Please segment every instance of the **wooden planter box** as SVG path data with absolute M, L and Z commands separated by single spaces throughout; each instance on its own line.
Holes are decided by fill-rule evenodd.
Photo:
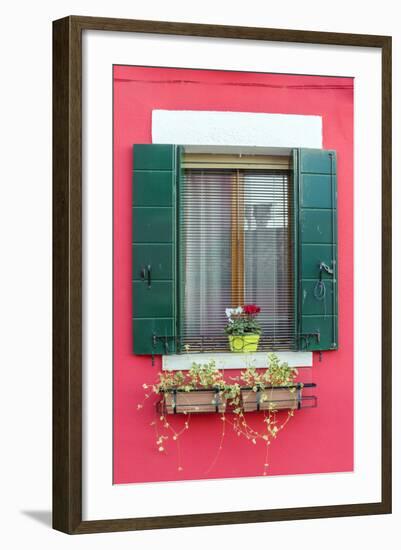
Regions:
M 188 392 L 182 391 L 175 391 L 165 393 L 162 400 L 162 407 L 167 414 L 186 413 L 197 413 L 226 412 L 226 399 L 223 398 L 217 390 L 208 390 L 200 389 Z
M 254 391 L 250 387 L 241 388 L 241 401 L 240 406 L 244 412 L 275 410 L 292 410 L 302 408 L 316 407 L 317 403 L 317 398 L 313 395 L 303 395 L 304 388 L 312 388 L 317 385 L 313 383 L 309 383 L 304 385 L 298 384 L 291 387 L 273 387 L 262 390 Z M 199 388 L 188 392 L 177 390 L 166 391 L 162 396 L 158 404 L 159 413 L 166 414 L 212 413 L 230 412 L 230 404 L 221 394 L 219 390 Z
M 251 389 L 241 389 L 242 403 L 242 407 L 245 413 L 246 412 L 261 410 L 272 410 L 295 409 L 300 408 L 302 397 L 302 388 L 299 386 L 295 386 L 291 388 L 278 388 L 278 387 L 255 391 Z

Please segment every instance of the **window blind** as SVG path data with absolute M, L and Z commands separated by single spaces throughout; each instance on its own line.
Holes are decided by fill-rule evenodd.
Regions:
M 178 232 L 179 236 L 178 257 L 178 268 L 180 284 L 179 303 L 179 347 L 181 351 L 193 352 L 206 351 L 228 351 L 228 340 L 224 330 L 227 320 L 224 309 L 252 302 L 262 308 L 258 318 L 262 328 L 262 334 L 258 350 L 295 349 L 294 282 L 292 239 L 293 224 L 292 215 L 292 187 L 290 183 L 290 171 L 265 169 L 200 169 L 192 168 L 183 170 L 179 187 Z

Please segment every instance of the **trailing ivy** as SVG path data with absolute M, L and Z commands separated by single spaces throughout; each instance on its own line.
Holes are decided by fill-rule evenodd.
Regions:
M 268 355 L 268 366 L 264 369 L 257 369 L 250 364 L 237 377 L 231 378 L 228 382 L 224 377 L 223 372 L 218 369 L 214 360 L 204 364 L 194 362 L 189 371 L 164 371 L 159 374 L 158 382 L 154 385 L 142 384 L 145 391 L 145 400 L 154 395 L 162 395 L 167 392 L 179 391 L 190 392 L 199 389 L 218 390 L 219 397 L 225 400 L 233 416 L 232 421 L 225 413 L 221 413 L 222 427 L 220 442 L 217 454 L 207 472 L 213 467 L 221 451 L 226 431 L 226 424 L 231 425 L 238 437 L 242 437 L 254 444 L 261 440 L 266 446 L 266 456 L 264 464 L 263 475 L 267 474 L 268 464 L 268 453 L 271 442 L 285 426 L 294 414 L 294 410 L 289 410 L 284 420 L 280 422 L 277 406 L 269 399 L 269 387 L 273 391 L 274 387 L 288 387 L 290 392 L 296 390 L 297 369 L 291 367 L 285 362 L 281 363 L 276 354 L 272 353 Z M 255 392 L 262 391 L 261 401 L 269 400 L 269 409 L 262 411 L 264 418 L 264 431 L 261 432 L 252 428 L 247 420 L 241 399 L 241 391 L 245 388 L 249 388 Z M 156 445 L 159 452 L 165 452 L 165 445 L 170 438 L 179 446 L 179 439 L 189 428 L 190 413 L 184 413 L 186 418 L 182 430 L 177 430 L 163 413 L 151 424 L 155 428 L 156 440 Z M 180 450 L 178 454 L 179 459 L 178 470 L 183 471 Z M 137 408 L 142 410 L 144 403 L 140 403 Z M 161 433 L 161 429 L 165 429 L 165 433 Z

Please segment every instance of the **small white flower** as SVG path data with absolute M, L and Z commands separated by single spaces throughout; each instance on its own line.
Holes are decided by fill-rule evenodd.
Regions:
M 227 318 L 231 321 L 232 321 L 231 316 L 234 315 L 239 315 L 243 313 L 243 310 L 241 306 L 240 306 L 236 308 L 226 308 L 225 311 Z

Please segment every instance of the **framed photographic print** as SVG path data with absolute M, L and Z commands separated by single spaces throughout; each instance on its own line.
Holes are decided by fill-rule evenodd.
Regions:
M 391 37 L 70 16 L 54 22 L 53 187 L 54 316 L 53 409 L 54 418 L 53 527 L 69 534 L 391 513 Z

